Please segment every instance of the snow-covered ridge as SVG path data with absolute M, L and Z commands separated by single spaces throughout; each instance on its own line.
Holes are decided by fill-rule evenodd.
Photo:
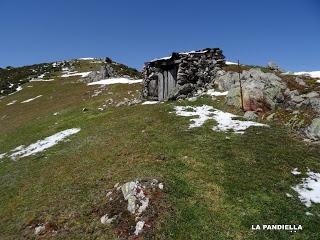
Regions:
M 238 65 L 238 63 L 234 62 L 226 61 L 225 64 L 228 65 Z
M 22 145 L 10 151 L 10 153 L 4 153 L 0 154 L 0 159 L 5 157 L 9 157 L 14 160 L 18 158 L 26 157 L 43 151 L 54 146 L 69 136 L 77 133 L 82 129 L 78 128 L 71 128 L 73 129 L 68 129 L 57 133 L 42 140 L 40 140 L 26 147 Z
M 320 78 L 320 71 L 304 71 L 300 72 L 287 72 L 283 74 L 291 74 L 299 76 L 307 76 L 313 78 Z
M 82 58 L 78 58 L 78 60 L 95 60 L 95 58 L 89 57 L 86 57 Z
M 136 80 L 125 78 L 110 78 L 108 79 L 104 79 L 99 81 L 88 83 L 89 87 L 91 85 L 104 85 L 121 84 L 131 84 L 140 83 L 144 81 L 141 79 Z

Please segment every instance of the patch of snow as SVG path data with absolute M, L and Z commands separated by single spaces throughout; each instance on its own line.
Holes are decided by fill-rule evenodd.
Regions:
M 88 85 L 104 85 L 121 84 L 128 84 L 141 83 L 143 81 L 142 79 L 134 80 L 126 78 L 110 78 L 108 79 L 104 79 L 99 81 L 88 83 Z
M 320 80 L 315 81 L 318 83 L 320 83 Z
M 42 97 L 42 95 L 39 95 L 33 98 L 31 98 L 21 102 L 22 103 L 27 103 L 32 101 L 38 98 Z
M 160 102 L 156 101 L 146 101 L 141 104 L 143 105 L 150 105 L 157 104 Z
M 40 75 L 39 74 L 38 79 L 43 79 L 45 75 L 45 73 Z
M 196 53 L 203 54 L 209 51 L 205 50 L 206 51 L 197 51 L 191 50 L 193 51 L 185 52 L 180 52 L 179 54 L 187 55 Z
M 302 173 L 298 171 L 298 168 L 295 168 L 290 172 L 294 175 L 299 175 Z
M 291 188 L 294 190 L 299 194 L 299 198 L 301 202 L 305 204 L 305 206 L 310 207 L 311 207 L 312 203 L 320 203 L 320 173 L 316 173 L 309 170 L 308 170 L 307 174 L 308 176 L 307 178 L 303 178 L 301 184 L 299 184 Z
M 207 95 L 214 96 L 226 96 L 228 93 L 228 91 L 222 92 L 215 91 L 214 89 L 209 89 L 206 93 Z
M 7 105 L 7 106 L 15 104 L 17 101 L 18 100 L 13 100 L 13 101 L 5 105 Z
M 0 154 L 0 159 L 3 159 L 7 154 L 8 153 L 4 153 Z
M 204 105 L 205 106 L 195 107 L 191 107 L 177 106 L 175 107 L 176 113 L 179 116 L 189 117 L 194 116 L 198 116 L 198 118 L 191 119 L 190 121 L 194 122 L 191 124 L 190 124 L 189 128 L 199 127 L 203 125 L 207 120 L 211 119 L 212 114 L 214 114 L 210 111 L 213 110 L 213 107 Z M 188 111 L 188 109 L 191 109 L 191 111 Z
M 12 95 L 16 93 L 17 92 L 21 91 L 23 88 L 20 86 L 18 86 L 15 91 L 16 92 L 14 92 L 10 94 L 7 95 Z
M 268 125 L 255 122 L 251 121 L 245 121 L 233 119 L 239 116 L 219 110 L 207 105 L 195 107 L 189 106 L 176 106 L 175 109 L 177 115 L 186 117 L 197 116 L 197 118 L 189 119 L 192 123 L 189 125 L 189 129 L 202 126 L 207 120 L 211 119 L 215 120 L 218 124 L 211 129 L 217 131 L 221 131 L 225 132 L 230 130 L 238 134 L 243 134 L 246 129 L 252 126 L 268 127 Z
M 167 60 L 171 59 L 172 56 L 166 56 L 168 57 L 156 58 L 150 61 L 153 62 L 161 60 Z
M 53 79 L 47 79 L 37 78 L 35 79 L 31 79 L 30 82 L 50 82 L 55 80 Z
M 56 116 L 60 113 L 58 112 L 53 113 L 54 116 Z
M 71 128 L 73 129 L 68 129 L 57 133 L 42 140 L 40 140 L 26 147 L 22 146 L 20 146 L 13 150 L 12 151 L 13 153 L 9 156 L 13 159 L 24 157 L 36 154 L 36 153 L 41 152 L 47 149 L 52 147 L 60 142 L 69 136 L 70 136 L 77 133 L 82 129 L 78 128 Z
M 303 71 L 299 72 L 287 72 L 283 74 L 291 74 L 299 76 L 307 76 L 313 78 L 320 78 L 320 71 Z
M 86 57 L 84 58 L 80 58 L 77 60 L 95 60 L 95 58 L 90 57 Z
M 64 78 L 75 76 L 87 77 L 91 72 L 91 71 L 89 72 L 67 72 L 62 75 L 60 76 Z
M 138 235 L 142 232 L 145 222 L 143 221 L 138 221 L 136 225 L 134 234 L 137 236 Z
M 160 190 L 163 190 L 164 186 L 163 183 L 159 183 L 158 186 Z
M 227 65 L 238 65 L 238 63 L 227 61 L 224 63 Z

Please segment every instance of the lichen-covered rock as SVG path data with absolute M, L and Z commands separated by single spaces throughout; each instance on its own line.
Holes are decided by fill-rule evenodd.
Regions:
M 248 71 L 244 71 L 241 75 L 242 87 L 243 103 L 245 111 L 266 111 L 274 109 L 277 104 L 284 101 L 284 95 L 283 93 L 286 89 L 286 84 L 276 75 L 272 73 L 264 73 L 259 69 L 254 68 Z M 226 98 L 226 103 L 229 105 L 240 106 L 241 104 L 239 81 L 237 81 L 231 88 Z
M 218 89 L 222 91 L 226 91 L 230 90 L 233 86 L 237 84 L 238 81 L 239 83 L 239 74 L 235 72 L 227 72 L 223 75 L 221 75 L 214 79 L 214 84 Z

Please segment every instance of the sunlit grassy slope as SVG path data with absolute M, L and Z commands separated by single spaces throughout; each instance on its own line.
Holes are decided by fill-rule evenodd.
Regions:
M 148 238 L 163 239 L 320 239 L 319 224 L 319 206 L 313 205 L 309 210 L 301 203 L 291 187 L 300 182 L 301 177 L 293 176 L 290 171 L 296 167 L 304 171 L 308 168 L 320 172 L 319 156 L 320 151 L 317 146 L 307 145 L 300 140 L 291 137 L 283 127 L 274 124 L 267 128 L 251 128 L 243 135 L 211 131 L 214 122 L 207 122 L 204 127 L 188 130 L 189 119 L 172 114 L 175 105 L 198 105 L 207 104 L 223 110 L 232 111 L 225 106 L 222 98 L 215 101 L 205 97 L 193 102 L 169 102 L 153 105 L 114 106 L 120 101 L 139 97 L 140 84 L 130 85 L 121 84 L 108 86 L 102 89 L 97 86 L 88 86 L 84 83 L 79 82 L 77 77 L 67 78 L 56 77 L 53 82 L 33 82 L 25 84 L 22 91 L 6 97 L 0 101 L 0 153 L 8 152 L 20 145 L 27 145 L 68 128 L 82 128 L 79 133 L 70 137 L 69 141 L 63 142 L 41 153 L 14 161 L 8 158 L 2 159 L 0 165 L 0 239 L 20 239 L 31 238 L 35 236 L 26 233 L 26 227 L 35 221 L 42 222 L 49 221 L 57 226 L 58 232 L 53 236 L 48 235 L 44 238 L 67 239 L 117 239 L 110 226 L 102 225 L 98 216 L 91 211 L 101 203 L 107 189 L 113 187 L 115 183 L 128 181 L 138 178 L 156 178 L 164 181 L 167 206 L 159 218 L 153 234 Z M 251 231 L 251 224 L 302 224 L 303 230 L 296 233 L 285 231 Z M 114 103 L 107 105 L 106 110 L 97 110 L 109 99 L 113 99 Z M 43 97 L 24 104 L 20 102 L 39 95 Z M 93 96 L 97 90 L 102 91 L 99 96 Z M 287 198 L 286 193 L 292 194 L 294 198 Z M 307 211 L 313 213 L 313 216 L 306 216 Z M 18 101 L 14 104 L 6 105 L 14 100 Z

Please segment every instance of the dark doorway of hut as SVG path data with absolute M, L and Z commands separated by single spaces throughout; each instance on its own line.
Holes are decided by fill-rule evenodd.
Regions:
M 176 87 L 177 83 L 177 66 L 175 65 L 171 65 L 173 66 L 168 66 L 164 67 L 163 72 L 159 72 L 158 75 L 158 100 L 161 101 L 167 99 L 168 99 L 170 92 Z

